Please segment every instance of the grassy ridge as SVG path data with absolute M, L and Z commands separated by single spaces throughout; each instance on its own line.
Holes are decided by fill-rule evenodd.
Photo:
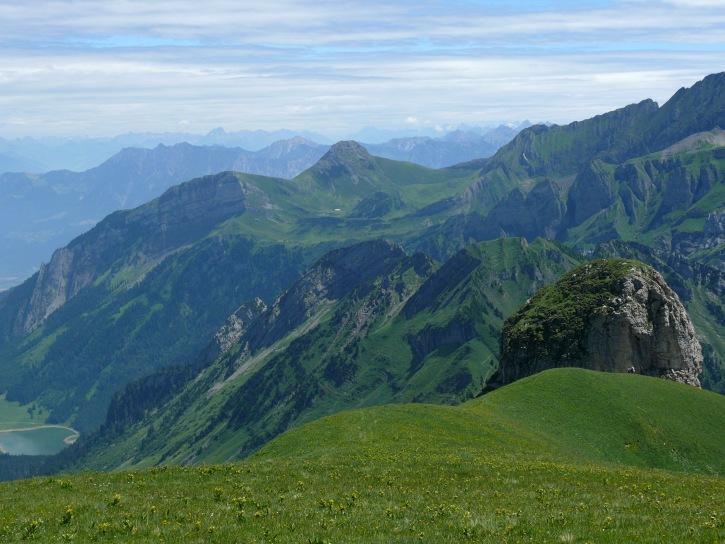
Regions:
M 91 473 L 0 484 L 0 537 L 6 541 L 35 540 L 44 542 L 110 540 L 125 542 L 177 541 L 192 542 L 659 542 L 721 542 L 725 536 L 725 479 L 703 474 L 701 466 L 682 467 L 688 474 L 603 462 L 601 452 L 575 447 L 594 438 L 599 428 L 604 442 L 613 430 L 599 425 L 613 410 L 627 413 L 635 405 L 642 407 L 638 418 L 661 431 L 661 438 L 675 442 L 697 439 L 705 459 L 722 448 L 723 397 L 650 378 L 598 374 L 575 369 L 562 369 L 525 380 L 460 407 L 424 405 L 385 406 L 334 415 L 283 435 L 244 463 L 217 466 L 156 468 L 148 471 L 108 474 Z M 685 405 L 705 411 L 699 426 L 677 420 Z M 578 388 L 588 393 L 589 408 L 571 411 L 570 406 L 581 399 L 565 397 Z M 552 404 L 551 398 L 558 390 L 561 402 Z
M 483 414 L 486 419 L 494 417 L 503 418 L 508 427 L 543 435 L 550 450 L 565 455 L 601 461 L 687 472 L 695 472 L 725 475 L 725 439 L 720 431 L 725 425 L 725 397 L 678 383 L 638 375 L 602 373 L 570 368 L 549 370 L 521 380 L 465 405 Z
M 263 448 L 254 458 L 310 456 L 316 458 L 328 455 L 353 455 L 361 445 L 374 441 L 377 446 L 385 447 L 385 440 L 402 443 L 424 441 L 426 433 L 436 437 L 436 445 L 454 451 L 469 448 L 489 452 L 505 453 L 514 450 L 522 454 L 588 463 L 613 463 L 685 472 L 725 476 L 725 439 L 720 431 L 725 425 L 725 397 L 682 384 L 644 376 L 597 372 L 576 368 L 556 368 L 528 377 L 457 407 L 422 405 L 391 406 L 337 415 L 286 433 Z M 411 436 L 402 441 L 401 425 Z

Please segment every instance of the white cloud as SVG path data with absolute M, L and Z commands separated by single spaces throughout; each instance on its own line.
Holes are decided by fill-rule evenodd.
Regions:
M 31 3 L 0 1 L 0 86 L 0 137 L 42 133 L 109 134 L 131 130 L 173 130 L 190 125 L 202 132 L 216 127 L 309 129 L 338 135 L 370 124 L 392 129 L 417 119 L 419 124 L 439 126 L 527 119 L 569 122 L 650 97 L 662 102 L 682 86 L 689 86 L 709 73 L 721 71 L 725 42 L 725 7 L 706 0 L 629 0 L 563 4 L 564 8 L 531 7 L 531 3 L 449 1 L 444 3 L 338 1 L 253 3 L 248 1 L 212 0 L 203 3 L 175 0 L 102 2 L 98 0 L 41 0 Z

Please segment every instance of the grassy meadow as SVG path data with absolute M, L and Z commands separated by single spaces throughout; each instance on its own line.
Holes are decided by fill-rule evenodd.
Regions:
M 6 394 L 0 395 L 0 431 L 27 428 L 37 426 L 44 424 L 48 413 L 44 412 L 36 407 L 35 409 L 27 405 L 24 406 L 17 402 L 11 402 L 6 399 Z
M 145 471 L 109 473 L 86 472 L 0 484 L 0 540 L 51 542 L 78 541 L 161 542 L 432 542 L 594 542 L 723 542 L 725 538 L 725 472 L 722 459 L 725 398 L 682 385 L 636 376 L 606 375 L 575 369 L 561 369 L 540 374 L 503 389 L 458 407 L 426 405 L 392 405 L 337 414 L 287 432 L 242 463 L 189 467 L 157 467 Z M 662 440 L 669 442 L 671 456 L 680 459 L 665 470 L 651 466 L 659 463 L 657 455 L 626 455 L 650 451 Z M 620 425 L 601 425 L 609 413 L 613 419 L 639 406 L 633 426 L 625 426 L 630 446 L 620 440 Z M 677 416 L 685 403 L 705 412 L 702 423 L 684 424 L 690 415 Z M 581 400 L 572 391 L 579 386 L 591 402 L 572 410 Z M 695 441 L 699 447 L 688 451 L 683 445 Z M 597 446 L 584 447 L 597 436 Z M 668 410 L 654 402 L 659 397 Z

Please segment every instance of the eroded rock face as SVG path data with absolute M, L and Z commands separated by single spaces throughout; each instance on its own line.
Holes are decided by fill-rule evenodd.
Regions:
M 54 312 L 92 283 L 120 257 L 133 240 L 137 241 L 132 264 L 142 276 L 170 255 L 198 237 L 208 227 L 226 217 L 244 213 L 248 209 L 262 209 L 267 199 L 261 190 L 231 173 L 222 173 L 214 176 L 206 176 L 169 189 L 159 198 L 135 210 L 118 212 L 110 215 L 90 231 L 54 253 L 49 263 L 42 265 L 35 278 L 31 296 L 20 309 L 15 319 L 13 333 L 18 336 L 33 331 Z M 131 283 L 139 278 L 131 278 Z
M 95 279 L 92 272 L 77 265 L 83 262 L 86 255 L 82 253 L 69 248 L 63 248 L 56 251 L 48 264 L 42 264 L 35 280 L 35 285 L 30 299 L 16 316 L 13 333 L 18 335 L 32 331 L 52 313 L 73 297 L 84 287 L 91 283 Z
M 593 368 L 614 372 L 625 372 L 632 367 L 638 373 L 664 377 L 699 387 L 698 375 L 701 371 L 702 361 L 701 348 L 690 320 L 678 297 L 667 285 L 659 274 L 649 268 L 649 273 L 640 269 L 623 279 L 621 295 L 611 300 L 610 313 L 592 315 L 587 338 L 588 358 Z
M 585 264 L 570 272 L 558 282 L 543 289 L 505 323 L 502 333 L 500 379 L 504 384 L 551 367 L 574 366 L 609 372 L 631 372 L 673 380 L 699 387 L 703 356 L 691 322 L 677 295 L 656 271 L 640 263 L 619 259 L 608 259 Z
M 700 243 L 700 249 L 711 249 L 725 244 L 725 210 L 720 210 L 722 211 L 713 212 L 708 215 L 705 225 L 703 229 L 702 236 Z
M 257 298 L 244 304 L 231 315 L 226 322 L 215 335 L 215 341 L 218 347 L 220 353 L 225 353 L 231 348 L 238 339 L 242 337 L 250 325 L 256 318 L 267 310 L 266 306 L 260 298 Z
M 273 304 L 264 317 L 253 322 L 246 334 L 249 346 L 252 351 L 272 344 L 312 317 L 320 307 L 330 301 L 336 300 L 354 290 L 356 286 L 380 276 L 390 274 L 407 256 L 401 246 L 386 240 L 373 240 L 359 243 L 353 246 L 332 251 L 326 255 L 311 268 L 282 295 Z

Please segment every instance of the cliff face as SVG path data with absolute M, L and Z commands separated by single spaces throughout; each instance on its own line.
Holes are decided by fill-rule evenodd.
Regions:
M 725 245 L 725 210 L 720 210 L 722 211 L 713 212 L 708 215 L 702 234 L 699 249 L 713 249 Z
M 573 366 L 608 372 L 633 372 L 673 380 L 699 387 L 703 356 L 691 322 L 677 295 L 665 282 L 661 275 L 651 268 L 636 262 L 620 259 L 608 259 L 587 263 L 567 274 L 558 282 L 541 290 L 521 309 L 507 320 L 502 331 L 500 377 L 504 384 L 552 367 Z
M 55 252 L 49 263 L 43 265 L 33 280 L 34 284 L 31 298 L 21 306 L 15 318 L 13 334 L 17 336 L 30 332 L 41 324 L 55 311 L 92 283 L 117 260 L 129 253 L 129 246 L 134 253 L 133 265 L 143 274 L 149 271 L 166 257 L 202 235 L 209 228 L 226 217 L 243 213 L 249 209 L 262 208 L 266 198 L 261 190 L 229 173 L 201 178 L 170 189 L 158 199 L 129 212 L 118 212 L 110 215 L 89 232 L 77 238 L 67 246 Z
M 615 372 L 623 372 L 631 367 L 643 374 L 659 376 L 699 387 L 698 375 L 701 371 L 702 353 L 691 322 L 677 295 L 667 285 L 661 276 L 650 269 L 635 271 L 621 282 L 621 296 L 613 298 L 608 315 L 598 313 L 593 316 L 590 323 L 587 344 L 589 359 L 594 368 Z
M 256 318 L 267 310 L 267 307 L 262 300 L 257 297 L 252 301 L 248 302 L 243 305 L 230 316 L 226 322 L 215 335 L 214 342 L 219 353 L 223 354 L 229 350 L 238 339 L 242 337 L 250 325 Z
M 330 252 L 298 280 L 276 301 L 263 318 L 255 321 L 250 327 L 246 336 L 251 350 L 270 345 L 287 334 L 310 318 L 324 304 L 344 296 L 361 284 L 392 272 L 406 257 L 404 250 L 396 244 L 385 240 L 373 240 Z

